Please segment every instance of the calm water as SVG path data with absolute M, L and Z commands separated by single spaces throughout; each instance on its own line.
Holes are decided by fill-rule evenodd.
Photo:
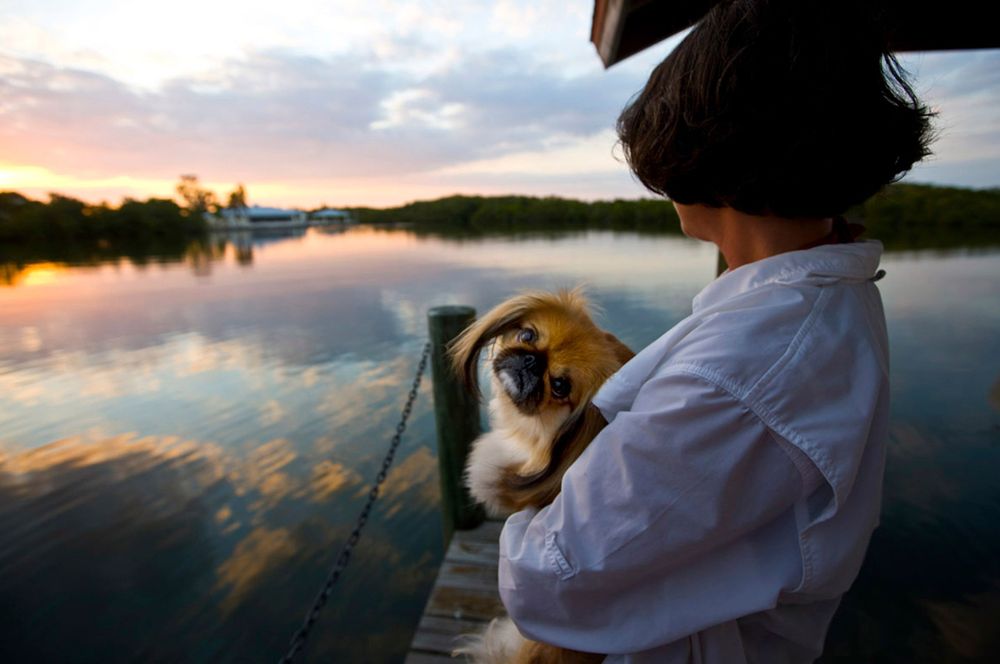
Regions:
M 682 238 L 603 233 L 461 241 L 418 237 L 408 231 L 355 228 L 339 234 L 314 231 L 296 237 L 236 237 L 173 264 L 76 266 L 39 265 L 5 273 L 10 283 L 0 287 L 0 661 L 274 661 L 279 657 L 351 526 L 392 432 L 425 337 L 425 311 L 433 305 L 463 302 L 483 310 L 521 288 L 589 284 L 594 300 L 605 309 L 600 322 L 637 349 L 689 313 L 690 300 L 714 275 L 715 251 Z M 894 404 L 884 515 L 862 574 L 834 624 L 825 661 L 997 661 L 1000 644 L 1000 253 L 891 254 L 882 262 L 889 275 L 881 282 L 892 340 Z M 359 548 L 309 644 L 308 661 L 400 661 L 443 553 L 429 383 L 425 381 L 403 446 Z

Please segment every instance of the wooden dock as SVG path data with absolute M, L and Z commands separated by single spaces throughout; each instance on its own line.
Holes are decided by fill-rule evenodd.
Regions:
M 450 657 L 457 636 L 477 630 L 490 620 L 505 613 L 497 590 L 498 544 L 502 521 L 486 521 L 474 529 L 455 531 L 413 639 L 405 664 L 440 664 L 461 662 Z

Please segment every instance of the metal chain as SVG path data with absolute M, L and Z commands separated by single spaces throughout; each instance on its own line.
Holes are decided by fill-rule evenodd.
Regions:
M 334 586 L 351 558 L 352 552 L 360 538 L 362 529 L 366 523 L 373 505 L 379 494 L 380 487 L 385 480 L 406 427 L 430 353 L 431 343 L 427 342 L 424 347 L 415 376 L 394 435 L 364 506 L 359 515 L 354 528 L 343 547 L 304 621 L 303 625 L 293 634 L 287 654 L 280 660 L 280 664 L 290 664 L 296 655 L 303 647 L 311 629 L 328 599 Z

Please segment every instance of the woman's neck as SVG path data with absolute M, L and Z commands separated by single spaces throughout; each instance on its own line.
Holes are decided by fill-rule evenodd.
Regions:
M 795 250 L 816 242 L 830 234 L 833 222 L 831 218 L 809 219 L 794 219 L 768 215 L 751 215 L 728 207 L 716 208 L 700 205 L 681 205 L 675 203 L 685 234 L 695 238 L 715 243 L 731 269 L 778 254 Z

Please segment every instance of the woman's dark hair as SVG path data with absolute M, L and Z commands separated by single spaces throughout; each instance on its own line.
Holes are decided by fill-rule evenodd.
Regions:
M 722 0 L 653 71 L 644 89 L 623 111 L 618 121 L 618 134 L 630 167 L 646 188 L 680 203 L 731 207 L 746 213 L 815 218 L 837 215 L 868 198 L 929 154 L 931 113 L 918 100 L 898 63 L 887 50 L 887 35 L 880 21 L 865 0 Z

